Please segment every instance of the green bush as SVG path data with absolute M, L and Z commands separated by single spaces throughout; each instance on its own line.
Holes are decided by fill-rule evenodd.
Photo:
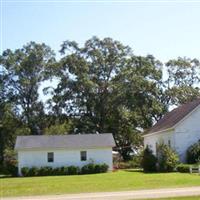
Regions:
M 38 169 L 39 171 L 38 175 L 41 176 L 47 176 L 48 175 L 48 171 L 47 167 L 40 167 L 42 168 Z
M 15 165 L 11 164 L 7 164 L 7 166 L 5 167 L 9 174 L 14 177 L 18 175 L 18 167 Z
M 14 177 L 18 175 L 18 167 L 15 167 L 17 166 L 10 163 L 5 164 L 7 165 L 1 165 L 0 168 L 0 174 L 6 175 L 10 175 Z
M 22 175 L 25 176 L 38 176 L 39 174 L 39 169 L 36 167 L 27 168 L 29 167 L 23 167 L 21 170 Z
M 84 165 L 81 169 L 81 174 L 87 174 L 102 173 L 107 172 L 109 167 L 107 164 L 99 164 L 89 163 L 91 164 Z
M 108 171 L 109 166 L 108 165 L 104 163 L 105 164 L 99 164 L 100 171 L 97 173 L 104 173 Z M 96 164 L 96 166 L 97 166 L 97 165 Z
M 58 168 L 54 168 L 52 174 L 53 175 L 67 175 L 67 167 L 56 167 Z
M 157 159 L 158 163 L 157 168 L 158 166 L 158 171 L 163 172 L 170 172 L 174 171 L 179 162 L 179 160 L 178 156 L 169 146 L 164 144 L 160 144 L 159 146 L 158 144 L 157 151 Z
M 90 164 L 84 165 L 81 169 L 81 174 L 91 174 L 95 173 L 95 164 L 91 163 Z
M 94 168 L 94 173 L 101 173 L 106 172 L 108 170 L 108 167 L 107 170 L 105 168 L 104 170 L 104 166 L 103 168 L 104 163 L 103 165 L 97 164 L 96 164 Z M 105 170 L 106 170 L 106 171 L 103 171 Z
M 178 172 L 185 173 L 189 173 L 190 171 L 190 166 L 192 165 L 184 164 L 179 164 L 176 169 Z
M 129 161 L 130 168 L 140 168 L 141 166 L 142 156 L 140 152 L 138 155 L 133 156 L 132 160 Z
M 4 173 L 5 171 L 7 175 L 16 176 L 18 175 L 18 169 L 17 165 L 16 154 L 13 150 L 9 149 L 5 149 L 3 157 L 4 157 L 3 167 L 4 169 Z
M 31 167 L 28 172 L 28 176 L 35 176 L 39 175 L 39 169 L 36 167 Z
M 68 169 L 67 174 L 70 175 L 78 175 L 80 172 L 80 168 L 76 166 L 68 166 Z
M 194 164 L 200 162 L 200 139 L 198 142 L 190 146 L 187 151 L 187 162 L 190 164 Z
M 5 175 L 3 174 L 7 175 L 8 173 L 8 172 L 3 165 L 0 165 L 0 174 L 3 175 L 1 174 Z
M 23 167 L 22 169 L 21 167 L 21 172 L 23 176 L 26 176 L 24 177 L 28 176 L 29 172 L 29 168 L 27 167 Z
M 152 150 L 151 150 L 148 146 L 144 149 L 142 158 L 141 163 L 141 165 L 145 173 L 146 172 L 155 172 L 156 170 L 156 165 L 157 159 L 153 154 Z
M 53 172 L 54 169 L 52 167 L 46 166 L 45 167 L 37 168 L 38 174 L 39 176 L 43 176 L 54 175 Z
M 61 167 L 61 170 L 63 175 L 67 175 L 68 173 L 68 167 L 66 165 L 65 167 Z
M 5 159 L 3 163 L 0 167 L 0 174 L 10 175 L 13 176 L 17 176 L 18 174 L 17 160 L 14 157 L 14 155 L 12 151 L 8 150 L 6 150 L 4 154 L 4 159 Z

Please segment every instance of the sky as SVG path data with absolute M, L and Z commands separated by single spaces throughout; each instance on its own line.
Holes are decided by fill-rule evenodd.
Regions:
M 21 47 L 29 41 L 44 42 L 54 49 L 57 54 L 63 41 L 68 40 L 74 40 L 81 44 L 88 39 L 95 35 L 101 38 L 108 37 L 121 41 L 122 43 L 131 47 L 136 55 L 141 55 L 152 54 L 163 62 L 179 56 L 195 57 L 200 59 L 200 1 L 177 1 L 173 2 L 169 1 L 127 1 L 121 2 L 114 1 L 101 2 L 100 0 L 91 2 L 89 1 L 69 1 L 65 0 L 59 1 L 39 1 L 29 0 L 25 1 L 11 0 L 1 0 L 1 52 L 8 48 L 13 50 Z
M 60 45 L 66 40 L 74 40 L 83 45 L 85 41 L 89 39 L 93 36 L 97 36 L 101 38 L 108 37 L 121 41 L 125 45 L 129 45 L 133 50 L 136 55 L 144 55 L 151 54 L 164 63 L 179 56 L 183 57 L 200 58 L 200 0 L 181 0 L 174 1 L 168 0 L 140 0 L 142 1 L 134 0 L 79 0 L 10 0 L 1 0 L 0 18 L 1 36 L 0 53 L 7 48 L 14 50 L 21 47 L 30 41 L 43 42 L 50 46 L 55 52 L 59 58 Z M 44 96 L 42 90 L 44 87 L 51 86 L 55 87 L 57 83 L 55 82 L 45 82 L 39 89 L 40 99 L 46 101 L 50 96 Z M 166 76 L 165 69 L 163 75 Z

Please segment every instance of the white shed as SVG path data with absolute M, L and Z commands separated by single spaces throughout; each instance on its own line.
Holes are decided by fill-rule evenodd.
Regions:
M 18 171 L 21 176 L 21 168 L 26 167 L 39 167 L 46 166 L 57 167 L 68 166 L 72 165 L 81 167 L 91 162 L 98 163 L 104 163 L 108 165 L 111 171 L 113 167 L 112 154 L 112 149 L 115 145 L 114 139 L 112 135 L 113 134 L 105 133 L 103 134 L 91 134 L 57 135 L 48 135 L 32 136 L 18 136 L 16 142 L 15 149 L 18 154 Z

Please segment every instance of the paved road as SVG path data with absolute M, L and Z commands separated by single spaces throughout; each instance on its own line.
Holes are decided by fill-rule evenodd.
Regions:
M 37 196 L 23 197 L 5 198 L 1 198 L 1 200 L 124 200 L 143 199 L 147 199 L 147 198 L 151 199 L 167 197 L 189 196 L 199 195 L 200 197 L 200 187 L 185 187 L 187 188 L 160 189 L 142 190 L 132 191 L 112 192 L 91 193 L 72 194 L 60 195 Z

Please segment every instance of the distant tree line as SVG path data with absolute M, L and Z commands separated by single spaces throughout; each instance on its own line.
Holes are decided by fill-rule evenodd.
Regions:
M 56 59 L 54 51 L 48 45 L 31 42 L 16 50 L 6 49 L 0 57 L 0 165 L 12 154 L 17 135 L 23 135 L 89 133 L 101 133 L 110 132 L 114 134 L 115 140 L 119 151 L 125 160 L 130 159 L 130 153 L 139 148 L 142 143 L 141 133 L 149 128 L 167 112 L 170 106 L 178 105 L 194 99 L 200 96 L 199 84 L 200 80 L 200 63 L 198 59 L 182 58 L 173 59 L 163 64 L 152 55 L 142 56 L 135 55 L 130 47 L 124 45 L 120 42 L 109 38 L 100 39 L 96 37 L 92 37 L 81 46 L 74 41 L 66 41 L 62 43 L 60 51 L 60 59 Z M 44 88 L 43 93 L 49 99 L 45 102 L 39 99 L 39 87 L 45 83 L 45 81 L 52 81 L 52 87 L 48 87 Z M 166 72 L 163 77 L 163 67 Z

